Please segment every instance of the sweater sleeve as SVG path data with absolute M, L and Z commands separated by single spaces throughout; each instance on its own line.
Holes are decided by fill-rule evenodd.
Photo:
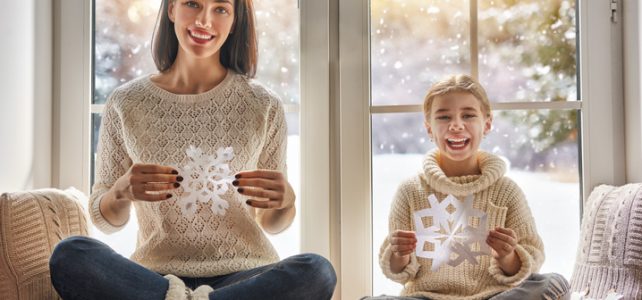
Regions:
M 412 186 L 408 181 L 399 186 L 390 209 L 389 220 L 389 235 L 396 230 L 404 230 L 409 231 L 413 230 L 409 203 Z M 410 254 L 410 261 L 401 272 L 395 273 L 391 270 L 390 261 L 392 255 L 391 244 L 387 236 L 380 247 L 379 260 L 380 266 L 385 276 L 392 280 L 403 284 L 415 278 L 419 270 L 420 266 L 414 252 Z
M 284 110 L 282 103 L 277 97 L 270 95 L 269 97 L 270 107 L 265 124 L 267 124 L 264 145 L 259 158 L 258 165 L 258 169 L 265 169 L 281 171 L 286 175 L 287 127 Z
M 264 141 L 259 158 L 257 166 L 258 169 L 276 170 L 282 172 L 287 181 L 286 151 L 287 149 L 287 127 L 283 105 L 278 97 L 263 87 L 257 84 L 253 88 L 258 97 L 262 98 L 268 103 L 269 107 L 265 121 L 266 127 L 265 133 L 263 137 Z M 255 219 L 259 224 L 266 210 L 254 208 L 255 214 Z
M 535 222 L 522 190 L 512 181 L 508 179 L 504 181 L 506 185 L 504 188 L 506 191 L 505 206 L 507 206 L 507 211 L 505 227 L 514 230 L 518 238 L 517 245 L 515 250 L 521 262 L 521 268 L 517 273 L 511 276 L 506 276 L 499 266 L 496 260 L 492 258 L 489 271 L 494 278 L 499 282 L 511 286 L 515 286 L 521 283 L 531 275 L 539 270 L 544 261 L 544 250 L 543 243 L 537 232 Z
M 126 223 L 120 226 L 114 226 L 107 221 L 103 216 L 100 210 L 100 202 L 105 193 L 112 187 L 116 180 L 126 172 L 132 164 L 132 162 L 126 150 L 123 135 L 122 121 L 114 105 L 114 103 L 118 96 L 118 89 L 110 97 L 106 103 L 102 118 L 96 156 L 94 183 L 89 202 L 89 212 L 92 223 L 100 230 L 106 234 L 110 234 L 120 230 L 124 227 Z

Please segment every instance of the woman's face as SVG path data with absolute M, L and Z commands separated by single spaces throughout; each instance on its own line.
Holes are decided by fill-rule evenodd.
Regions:
M 170 3 L 168 13 L 170 19 L 173 23 L 180 47 L 187 55 L 197 58 L 207 58 L 215 56 L 218 59 L 220 49 L 230 34 L 234 21 L 234 0 L 175 0 Z

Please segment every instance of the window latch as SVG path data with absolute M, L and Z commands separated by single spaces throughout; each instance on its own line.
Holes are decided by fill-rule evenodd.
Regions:
M 617 23 L 618 22 L 617 17 L 618 4 L 618 0 L 611 0 L 610 3 L 611 16 L 611 20 L 613 23 Z

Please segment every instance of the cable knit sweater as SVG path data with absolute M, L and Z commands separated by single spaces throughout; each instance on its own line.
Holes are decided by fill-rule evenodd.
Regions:
M 229 71 L 220 84 L 205 93 L 194 95 L 177 95 L 159 88 L 147 76 L 136 79 L 115 90 L 105 105 L 96 160 L 95 182 L 90 199 L 90 215 L 93 222 L 102 232 L 111 233 L 123 228 L 113 226 L 104 219 L 99 209 L 100 200 L 118 178 L 124 174 L 133 163 L 141 163 L 184 166 L 187 162 L 186 149 L 192 145 L 213 156 L 220 147 L 234 147 L 234 157 L 229 164 L 232 172 L 256 169 L 271 169 L 285 172 L 285 160 L 287 131 L 282 104 L 277 97 L 262 86 L 244 76 Z M 182 188 L 178 188 L 170 200 L 155 202 L 133 201 L 139 226 L 136 248 L 131 259 L 158 273 L 190 277 L 208 277 L 246 270 L 278 261 L 278 255 L 256 221 L 261 211 L 245 205 L 246 198 L 231 188 L 222 197 L 230 204 L 225 215 L 215 215 L 210 208 L 210 203 L 197 202 L 198 208 L 193 216 L 183 214 L 177 202 Z
M 488 230 L 500 226 L 513 229 L 519 238 L 516 252 L 521 260 L 521 269 L 514 276 L 506 276 L 499 267 L 495 259 L 488 255 L 478 257 L 479 264 L 472 264 L 466 261 L 455 267 L 443 265 L 435 272 L 431 272 L 431 260 L 416 256 L 412 252 L 410 263 L 399 273 L 392 273 L 390 266 L 390 257 L 392 253 L 388 238 L 382 244 L 379 257 L 382 270 L 387 277 L 405 285 L 401 296 L 419 296 L 434 299 L 484 299 L 517 285 L 533 273 L 538 271 L 544 260 L 543 244 L 536 230 L 533 218 L 522 191 L 514 182 L 505 176 L 505 164 L 499 157 L 483 152 L 478 152 L 478 161 L 482 174 L 457 177 L 447 177 L 439 166 L 439 151 L 435 150 L 427 154 L 424 160 L 423 172 L 400 185 L 393 201 L 389 218 L 389 230 L 415 230 L 413 222 L 413 212 L 429 207 L 427 199 L 432 193 L 441 201 L 450 194 L 461 200 L 471 193 L 474 197 L 473 207 L 484 211 L 488 217 Z

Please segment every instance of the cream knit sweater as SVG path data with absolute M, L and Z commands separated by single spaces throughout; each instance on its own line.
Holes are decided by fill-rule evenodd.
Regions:
M 440 201 L 450 194 L 460 199 L 473 193 L 474 199 L 473 207 L 484 211 L 488 217 L 488 230 L 499 226 L 511 228 L 515 231 L 519 239 L 516 251 L 522 263 L 521 269 L 514 276 L 506 276 L 491 256 L 486 255 L 478 257 L 479 264 L 472 264 L 466 261 L 455 267 L 444 265 L 435 272 L 431 272 L 431 259 L 419 258 L 412 254 L 410 263 L 399 273 L 393 273 L 390 268 L 390 257 L 392 253 L 387 238 L 382 245 L 379 256 L 381 269 L 387 277 L 405 285 L 401 296 L 420 296 L 432 299 L 483 299 L 516 286 L 534 272 L 538 271 L 544 260 L 543 245 L 537 233 L 532 215 L 522 192 L 516 184 L 505 176 L 505 164 L 498 156 L 479 151 L 478 160 L 482 174 L 457 177 L 447 177 L 439 167 L 439 152 L 436 150 L 428 153 L 424 160 L 423 173 L 402 183 L 399 187 L 392 204 L 389 220 L 389 230 L 415 230 L 412 219 L 414 212 L 428 207 L 428 197 L 433 193 Z
M 90 215 L 93 222 L 100 230 L 109 233 L 122 229 L 108 224 L 98 208 L 101 198 L 121 175 L 134 163 L 146 163 L 184 166 L 187 162 L 186 149 L 191 145 L 201 148 L 205 154 L 214 155 L 220 147 L 233 147 L 234 157 L 230 163 L 230 170 L 235 173 L 243 170 L 270 169 L 285 172 L 286 139 L 287 133 L 283 108 L 278 98 L 261 85 L 229 70 L 224 80 L 212 90 L 196 95 L 177 95 L 157 87 L 147 76 L 136 79 L 115 90 L 105 105 L 96 161 L 95 183 L 90 199 Z M 231 188 L 222 197 L 230 204 L 224 216 L 212 213 L 209 203 L 197 202 L 198 208 L 193 216 L 184 215 L 177 202 L 182 188 L 178 188 L 171 200 L 156 202 L 133 201 L 139 226 L 136 248 L 131 259 L 158 273 L 192 277 L 208 277 L 246 270 L 278 261 L 278 255 L 256 221 L 262 210 L 256 210 L 245 204 L 246 198 Z

